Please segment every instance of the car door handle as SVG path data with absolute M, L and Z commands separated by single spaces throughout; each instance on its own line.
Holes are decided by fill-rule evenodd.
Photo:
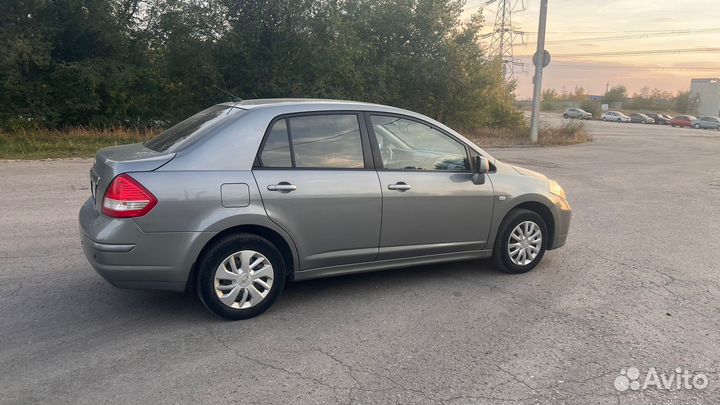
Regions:
M 267 188 L 270 191 L 287 191 L 285 192 L 295 191 L 297 188 L 297 186 L 291 184 L 286 182 L 280 182 L 282 183 L 268 185 Z
M 404 191 L 409 190 L 413 187 L 403 182 L 399 182 L 395 184 L 389 184 L 387 189 L 391 190 Z

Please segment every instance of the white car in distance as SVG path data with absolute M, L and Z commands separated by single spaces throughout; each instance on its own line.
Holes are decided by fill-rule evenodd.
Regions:
M 604 121 L 629 122 L 631 121 L 631 118 L 623 113 L 618 111 L 608 111 L 604 113 L 603 113 L 601 117 L 601 119 Z

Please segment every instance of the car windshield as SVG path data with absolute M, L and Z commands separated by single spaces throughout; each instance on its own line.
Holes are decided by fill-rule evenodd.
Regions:
M 206 129 L 214 125 L 222 120 L 227 116 L 231 114 L 244 113 L 244 110 L 225 105 L 215 105 L 192 116 L 164 131 L 143 144 L 147 147 L 157 152 L 175 152 L 202 138 L 203 134 L 207 133 Z

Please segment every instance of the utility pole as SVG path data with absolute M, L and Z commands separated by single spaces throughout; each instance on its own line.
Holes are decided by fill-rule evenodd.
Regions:
M 538 142 L 539 132 L 539 121 L 540 107 L 542 88 L 542 75 L 545 64 L 545 36 L 548 0 L 541 0 L 537 42 L 537 52 L 536 50 L 537 60 L 535 66 L 534 85 L 532 111 L 530 134 L 530 141 L 534 144 Z

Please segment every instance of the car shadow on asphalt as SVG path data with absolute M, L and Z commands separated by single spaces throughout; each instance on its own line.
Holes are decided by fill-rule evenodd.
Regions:
M 467 261 L 419 266 L 399 269 L 378 271 L 288 283 L 280 299 L 283 305 L 310 304 L 312 300 L 321 299 L 325 297 L 342 299 L 350 294 L 362 293 L 369 300 L 395 294 L 400 286 L 404 289 L 419 289 L 434 288 L 447 282 L 449 276 L 456 280 L 462 280 L 476 284 L 493 284 L 497 278 L 507 275 L 494 268 L 489 259 Z
M 278 301 L 269 311 L 279 316 L 296 306 L 301 306 L 308 312 L 323 312 L 328 305 L 337 306 L 348 305 L 348 300 L 355 296 L 359 299 L 373 300 L 393 298 L 399 286 L 404 290 L 428 291 L 447 281 L 448 276 L 465 283 L 494 285 L 498 278 L 507 275 L 495 269 L 489 260 L 474 260 L 452 263 L 428 265 L 399 269 L 356 274 L 287 283 Z M 89 321 L 110 316 L 116 319 L 135 319 L 192 322 L 223 321 L 208 312 L 195 294 L 150 290 L 117 289 L 98 278 L 82 277 L 76 280 L 78 285 L 68 286 L 66 293 L 92 291 L 103 296 L 91 306 L 84 305 L 88 297 L 81 298 L 69 296 L 56 298 L 71 304 L 55 306 L 52 316 L 61 319 L 81 317 Z

